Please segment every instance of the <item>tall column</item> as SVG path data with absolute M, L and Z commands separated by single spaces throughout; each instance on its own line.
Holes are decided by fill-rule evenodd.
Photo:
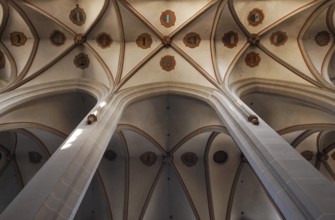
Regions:
M 121 92 L 108 101 L 104 107 L 98 106 L 90 112 L 97 111 L 98 121 L 88 126 L 85 118 L 60 147 L 9 206 L 0 217 L 4 220 L 21 219 L 72 219 L 76 212 L 90 182 L 98 166 L 110 139 L 113 134 L 124 107 L 137 99 L 150 96 L 169 93 L 190 96 L 208 102 L 215 110 L 246 157 L 258 176 L 277 205 L 287 219 L 335 219 L 335 187 L 302 157 L 284 140 L 263 121 L 259 119 L 259 126 L 249 123 L 245 114 L 241 113 L 244 107 L 236 105 L 233 101 L 221 92 L 206 88 L 201 88 L 197 86 L 163 83 L 139 87 Z
M 0 219 L 4 220 L 21 219 L 27 219 L 25 220 L 36 219 L 42 220 L 49 219 L 73 219 L 88 186 L 99 164 L 105 150 L 114 132 L 123 109 L 123 102 L 116 102 L 115 106 L 113 100 L 108 103 L 100 103 L 90 112 L 97 114 L 98 120 L 90 125 L 87 124 L 86 118 L 81 122 L 65 141 L 18 195 L 1 215 Z
M 282 212 L 286 219 L 323 219 L 335 219 L 335 186 L 328 180 L 308 162 L 280 136 L 262 120 L 258 119 L 260 124 L 256 125 L 249 123 L 246 116 L 240 113 L 243 106 L 239 107 L 224 95 L 218 92 L 214 92 L 211 99 L 219 116 L 221 117 L 230 133 L 244 154 L 276 204 Z

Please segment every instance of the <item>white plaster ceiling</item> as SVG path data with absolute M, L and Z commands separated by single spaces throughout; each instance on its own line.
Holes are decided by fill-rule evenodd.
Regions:
M 0 48 L 5 58 L 4 68 L 0 69 L 0 92 L 6 92 L 36 86 L 68 82 L 75 85 L 83 82 L 94 83 L 110 90 L 116 91 L 150 83 L 166 82 L 192 84 L 218 89 L 229 88 L 242 81 L 267 81 L 285 83 L 294 83 L 308 87 L 320 87 L 334 92 L 335 69 L 334 42 L 334 2 L 325 0 L 276 0 L 264 1 L 230 0 L 226 1 L 208 0 L 186 1 L 182 0 L 160 1 L 145 0 L 141 1 L 129 0 L 18 0 L 8 1 L 0 0 L 0 31 L 1 37 Z M 121 119 L 118 132 L 113 137 L 108 147 L 117 153 L 115 161 L 102 160 L 97 174 L 77 216 L 78 220 L 88 218 L 139 219 L 196 219 L 200 219 L 251 218 L 259 219 L 260 214 L 280 218 L 254 174 L 246 164 L 241 165 L 240 152 L 229 135 L 217 129 L 223 127 L 212 108 L 187 99 L 160 97 L 137 103 L 128 107 Z M 63 97 L 43 99 L 33 103 L 27 103 L 14 109 L 11 113 L 1 118 L 1 123 L 39 123 L 68 134 L 89 110 L 94 101 L 84 95 L 89 104 L 82 103 L 80 95 L 68 95 Z M 305 106 L 283 98 L 252 94 L 241 99 L 261 117 L 279 132 L 298 124 L 330 123 L 335 117 L 314 106 Z M 23 156 L 31 149 L 38 149 L 38 143 L 42 141 L 52 154 L 58 143 L 54 136 L 35 128 L 14 131 L 21 143 L 26 143 L 30 148 L 17 148 Z M 14 177 L 16 167 L 9 164 L 1 179 L 9 179 L 4 188 L 12 197 L 22 187 Z M 305 137 L 297 147 L 298 152 L 308 149 L 317 154 L 317 138 L 315 133 Z M 69 18 L 70 13 L 77 5 L 84 9 L 87 19 L 82 26 L 75 25 Z M 195 152 L 200 160 L 195 167 L 187 168 L 180 160 L 181 155 L 189 151 Z M 264 21 L 255 27 L 248 23 L 248 13 L 257 7 L 264 13 Z M 160 24 L 160 15 L 167 10 L 173 11 L 177 17 L 174 26 L 167 28 Z M 158 156 L 156 164 L 149 168 L 141 163 L 138 156 L 147 151 L 155 152 Z M 222 149 L 228 151 L 231 160 L 223 166 L 219 166 L 211 159 L 216 151 Z M 190 32 L 198 33 L 201 38 L 200 46 L 193 48 L 187 47 L 182 39 Z M 222 37 L 229 31 L 237 32 L 239 40 L 234 48 L 228 48 L 223 44 Z M 172 71 L 164 71 L 160 65 L 160 59 L 167 54 L 175 57 L 176 65 Z M 26 44 L 18 47 L 11 44 L 10 34 L 15 31 L 23 32 L 27 38 Z M 88 54 L 90 62 L 89 67 L 83 70 L 74 66 L 74 59 L 80 53 Z M 274 46 L 269 39 L 276 31 L 286 32 L 288 38 L 284 45 Z M 153 40 L 150 48 L 142 49 L 136 43 L 137 36 L 147 32 Z M 23 168 L 22 183 L 26 183 L 37 169 L 28 167 L 24 159 L 16 165 Z M 111 46 L 104 49 L 98 45 L 96 38 L 103 31 L 113 38 Z M 53 45 L 48 37 L 56 30 L 61 31 L 67 40 L 60 46 Z M 251 52 L 259 53 L 261 61 L 255 68 L 246 65 L 245 58 Z M 324 46 L 319 46 L 315 41 L 316 34 L 326 30 L 330 35 L 330 41 Z M 282 134 L 289 141 L 295 141 L 308 128 L 301 128 Z M 253 205 L 253 193 L 257 194 L 262 207 L 268 207 L 266 212 L 260 213 Z M 164 164 L 162 156 L 171 151 L 175 158 L 172 164 Z M 331 179 L 329 167 L 322 165 L 318 168 Z M 76 44 L 74 38 L 80 35 L 86 40 L 81 44 Z M 163 42 L 166 37 L 172 38 L 172 43 L 165 47 Z M 259 36 L 259 42 L 252 46 L 252 35 Z M 43 116 L 43 110 L 51 110 L 53 117 Z M 317 134 L 327 140 L 326 132 L 320 129 Z M 207 152 L 205 146 L 215 136 Z M 6 150 L 0 147 L 1 154 L 6 156 Z M 4 167 L 5 160 L 0 160 L 0 166 Z M 40 141 L 36 141 L 31 135 L 38 136 Z M 327 166 L 335 167 L 331 160 Z M 67 118 L 61 117 L 65 111 Z
M 20 1 L 1 1 L 1 47 L 5 57 L 5 66 L 1 71 L 1 88 L 7 91 L 23 85 L 27 86 L 63 80 L 76 81 L 84 80 L 95 81 L 110 89 L 116 86 L 117 90 L 143 84 L 162 82 L 179 82 L 219 88 L 225 85 L 231 85 L 239 81 L 253 79 L 295 82 L 314 87 L 322 86 L 332 90 L 333 66 L 332 58 L 333 50 L 333 11 L 332 1 L 299 0 L 291 1 L 284 0 L 258 1 L 231 0 L 227 1 L 207 1 L 203 0 L 193 1 L 118 1 L 114 0 L 96 1 L 46 1 L 34 0 Z M 77 4 L 86 12 L 86 22 L 80 26 L 73 23 L 69 18 L 71 10 L 75 9 Z M 90 61 L 89 68 L 84 70 L 75 67 L 73 63 L 74 57 L 81 52 L 88 54 Z M 223 45 L 222 36 L 229 31 L 237 32 L 239 40 L 236 47 L 228 48 Z M 175 56 L 176 66 L 171 72 L 163 71 L 159 64 L 160 60 L 165 55 Z M 173 11 L 177 19 L 172 27 L 164 27 L 160 22 L 160 15 L 167 10 Z M 198 33 L 201 39 L 200 46 L 193 48 L 187 47 L 182 40 L 190 32 Z M 9 36 L 14 31 L 23 32 L 28 39 L 23 46 L 17 47 L 12 45 Z M 253 26 L 248 23 L 248 14 L 254 9 L 262 10 L 264 19 L 259 25 Z M 288 37 L 284 45 L 274 46 L 270 41 L 270 36 L 277 31 L 284 31 Z M 66 39 L 63 45 L 59 46 L 52 45 L 49 39 L 50 35 L 55 29 L 64 33 Z M 144 50 L 136 45 L 137 36 L 147 32 L 152 38 L 152 45 Z M 113 40 L 112 44 L 104 50 L 97 45 L 96 38 L 102 32 L 109 34 Z M 253 68 L 246 65 L 245 56 L 252 51 L 260 54 L 261 62 Z M 324 46 L 316 45 L 315 36 L 322 31 L 327 31 L 330 35 L 330 41 Z M 81 45 L 75 44 L 73 38 L 81 33 L 86 41 Z M 249 40 L 252 35 L 258 35 L 260 42 L 253 46 Z M 170 37 L 173 42 L 166 48 L 162 43 L 164 37 Z

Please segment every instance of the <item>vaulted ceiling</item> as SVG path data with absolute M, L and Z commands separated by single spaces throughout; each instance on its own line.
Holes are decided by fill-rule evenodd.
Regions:
M 325 124 L 335 124 L 335 120 L 331 111 L 271 95 L 238 93 L 241 85 L 261 83 L 288 85 L 334 92 L 335 76 L 334 36 L 335 32 L 335 2 L 326 0 L 226 0 L 94 0 L 0 0 L 0 98 L 39 86 L 66 85 L 88 85 L 99 91 L 94 98 L 100 100 L 111 93 L 151 83 L 181 83 L 212 88 L 238 96 L 252 109 L 308 159 L 330 179 L 334 181 L 335 159 L 328 160 L 335 151 L 332 137 L 335 126 Z M 227 131 L 210 107 L 203 103 L 176 96 L 161 96 L 133 104 L 127 108 L 109 145 L 97 173 L 77 215 L 77 219 L 91 218 L 96 219 L 199 219 L 252 218 L 257 219 L 267 216 L 281 217 L 262 187 Z M 35 152 L 42 156 L 44 162 L 96 102 L 91 96 L 81 93 L 72 93 L 27 103 L 1 115 L 0 124 L 11 125 L 10 129 L 0 131 L 0 154 L 4 159 L 0 160 L 0 174 L 12 179 L 6 186 L 12 185 L 11 193 L 1 210 L 41 166 L 28 161 L 29 152 Z M 229 160 L 223 166 L 212 160 L 216 151 L 227 152 Z M 184 156 L 194 163 L 195 154 L 198 162 L 188 167 L 182 159 L 184 153 L 194 153 Z M 256 193 L 262 210 L 251 201 Z M 28 143 L 29 149 L 23 148 L 22 143 Z M 15 158 L 10 155 L 22 155 L 20 163 L 20 157 Z M 48 110 L 53 117 L 45 116 Z
M 296 0 L 246 1 L 242 0 L 220 1 L 215 0 L 211 1 L 200 0 L 194 1 L 93 1 L 86 0 L 76 1 L 48 1 L 33 0 L 29 1 L 1 1 L 1 50 L 5 59 L 0 75 L 2 90 L 8 91 L 18 87 L 25 87 L 38 84 L 59 81 L 87 80 L 96 82 L 110 88 L 121 89 L 148 83 L 167 82 L 180 82 L 218 88 L 225 84 L 231 85 L 242 80 L 257 79 L 287 81 L 306 85 L 333 89 L 331 82 L 333 78 L 333 49 L 334 17 L 332 1 L 312 0 Z M 81 68 L 74 65 L 80 57 L 83 62 Z M 20 38 L 20 43 L 13 42 Z

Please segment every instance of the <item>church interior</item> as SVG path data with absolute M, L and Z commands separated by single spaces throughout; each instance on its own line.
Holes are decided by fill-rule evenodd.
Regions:
M 89 220 L 251 220 L 307 219 L 330 220 L 335 218 L 335 0 L 5 0 L 0 1 L 0 220 L 24 219 L 29 220 L 62 219 Z

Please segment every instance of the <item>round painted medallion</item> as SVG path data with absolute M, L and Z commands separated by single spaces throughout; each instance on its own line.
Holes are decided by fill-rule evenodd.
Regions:
M 254 52 L 251 52 L 247 54 L 245 58 L 245 63 L 250 67 L 254 67 L 258 66 L 261 60 L 261 59 L 258 53 Z
M 186 46 L 192 48 L 198 47 L 201 41 L 200 35 L 196 33 L 192 32 L 187 34 L 186 35 L 183 40 L 183 41 L 185 45 Z
M 334 161 L 335 159 L 335 153 L 334 151 L 331 155 L 331 157 Z
M 236 47 L 239 40 L 238 35 L 237 33 L 233 31 L 228 31 L 230 32 L 225 33 L 223 37 L 222 36 L 222 41 L 225 47 L 229 48 L 233 48 Z
M 257 8 L 254 9 L 249 12 L 247 19 L 249 24 L 249 25 L 253 26 L 257 26 L 262 23 L 262 22 L 264 19 L 264 15 L 263 11 Z
M 104 33 L 101 33 L 97 36 L 96 41 L 100 48 L 104 49 L 111 46 L 112 42 L 113 42 L 112 38 L 109 34 L 102 32 Z
M 144 34 L 139 35 L 136 40 L 136 42 L 137 46 L 143 49 L 147 49 L 151 47 L 152 42 L 153 42 L 150 34 L 146 33 L 142 33 Z
M 187 165 L 185 166 L 190 167 L 195 166 L 198 160 L 198 158 L 196 154 L 192 152 L 188 152 L 184 153 L 181 157 L 181 159 L 184 165 Z
M 17 46 L 17 47 L 22 46 L 26 43 L 27 39 L 27 38 L 24 33 L 20 32 L 13 32 L 10 34 L 10 38 L 12 45 Z
M 170 10 L 167 10 L 163 12 L 162 13 L 160 17 L 160 21 L 163 26 L 168 28 L 172 26 L 174 26 L 176 19 L 175 13 L 174 12 Z
M 76 8 L 74 9 L 70 12 L 70 16 L 69 16 L 71 21 L 75 24 L 79 26 L 81 26 L 85 23 L 86 19 L 86 15 L 84 10 L 83 9 L 78 6 L 80 5 L 76 5 Z
M 35 163 L 40 163 L 42 159 L 42 155 L 40 153 L 33 151 L 29 151 L 31 152 L 28 152 L 29 161 L 32 163 L 37 164 Z
M 276 46 L 281 46 L 285 44 L 288 38 L 287 34 L 285 33 L 287 32 L 277 31 L 271 34 L 273 35 L 270 36 L 270 40 L 271 44 L 275 45 Z
M 320 46 L 324 46 L 328 45 L 328 44 L 330 41 L 330 36 L 329 32 L 325 31 L 321 31 L 323 32 L 319 32 L 315 37 L 315 40 L 318 45 Z
M 77 68 L 84 69 L 88 68 L 90 61 L 87 54 L 83 53 L 79 53 L 74 59 L 74 63 Z
M 174 56 L 167 55 L 163 57 L 162 57 L 160 62 L 160 66 L 161 66 L 163 70 L 168 71 L 169 71 L 173 70 L 176 64 Z
M 144 153 L 140 156 L 140 159 L 141 161 L 144 165 L 149 166 L 150 166 L 154 165 L 157 160 L 157 155 L 153 152 L 149 151 Z
M 53 31 L 49 38 L 52 44 L 56 46 L 59 46 L 63 45 L 66 39 L 65 34 L 58 30 L 54 30 L 56 31 Z
M 224 151 L 218 151 L 214 153 L 213 158 L 214 162 L 219 163 L 217 164 L 222 164 L 226 162 L 228 158 L 228 154 Z
M 307 151 L 303 151 L 301 154 L 307 161 L 311 161 L 313 158 L 313 152 L 309 150 L 305 150 Z
M 104 154 L 104 157 L 106 160 L 113 161 L 116 159 L 117 155 L 115 151 L 111 150 L 106 150 Z

